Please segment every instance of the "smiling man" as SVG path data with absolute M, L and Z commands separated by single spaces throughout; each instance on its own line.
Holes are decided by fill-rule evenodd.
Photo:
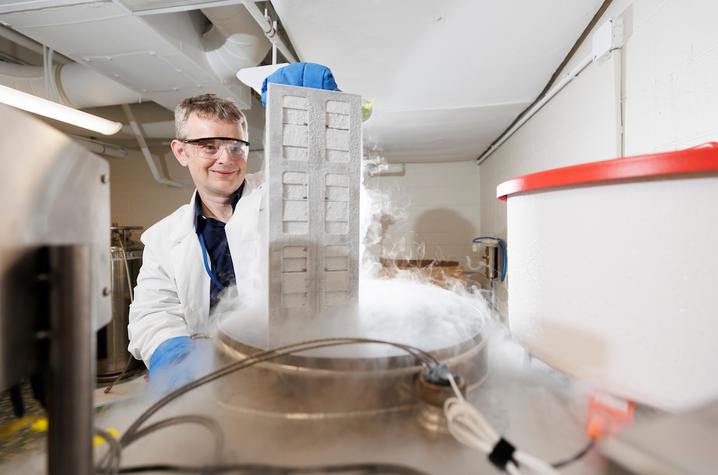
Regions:
M 175 110 L 176 137 L 171 144 L 173 153 L 181 165 L 188 168 L 196 189 L 190 202 L 148 229 L 141 238 L 145 246 L 142 265 L 130 310 L 128 331 L 130 340 L 129 350 L 136 358 L 144 360 L 150 371 L 150 380 L 163 392 L 190 381 L 207 367 L 201 357 L 186 358 L 203 343 L 192 337 L 207 331 L 210 311 L 216 306 L 222 291 L 235 283 L 235 272 L 241 269 L 241 255 L 252 242 L 251 234 L 259 221 L 262 184 L 259 175 L 246 175 L 249 147 L 246 118 L 233 102 L 221 99 L 211 93 L 183 100 Z

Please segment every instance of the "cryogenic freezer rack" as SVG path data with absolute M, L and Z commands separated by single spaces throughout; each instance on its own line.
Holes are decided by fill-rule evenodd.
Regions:
M 267 143 L 265 156 L 269 188 L 269 302 L 270 328 L 289 319 L 310 318 L 324 311 L 347 305 L 355 305 L 358 297 L 359 221 L 359 201 L 361 146 L 361 100 L 359 96 L 339 92 L 270 84 L 267 106 Z

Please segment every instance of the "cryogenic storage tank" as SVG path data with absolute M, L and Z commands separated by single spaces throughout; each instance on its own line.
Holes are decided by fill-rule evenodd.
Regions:
M 512 334 L 535 355 L 567 373 L 593 381 L 617 395 L 667 409 L 687 408 L 718 397 L 718 291 L 718 245 L 718 144 L 710 143 L 682 151 L 615 159 L 546 171 L 509 180 L 496 188 L 499 199 L 507 200 L 509 300 L 509 318 Z
M 220 380 L 218 396 L 223 403 L 234 408 L 276 417 L 308 419 L 341 418 L 386 414 L 412 409 L 421 402 L 417 380 L 422 368 L 414 358 L 401 351 L 385 353 L 386 347 L 365 344 L 361 346 L 350 347 L 315 353 L 291 355 L 261 364 Z M 477 389 L 487 376 L 486 343 L 482 326 L 476 326 L 474 335 L 450 345 L 425 349 L 459 373 L 466 383 L 468 392 Z M 218 333 L 219 358 L 225 364 L 236 362 L 263 350 L 241 341 L 237 334 L 243 333 L 240 325 L 224 323 Z M 437 410 L 427 414 L 420 414 L 421 418 L 438 419 L 442 411 Z
M 130 296 L 136 284 L 137 275 L 142 264 L 143 244 L 132 237 L 132 232 L 143 229 L 138 226 L 112 226 L 111 231 L 111 275 L 112 319 L 109 324 L 98 332 L 97 341 L 97 374 L 99 379 L 113 378 L 124 370 L 130 355 L 127 349 L 129 343 L 127 329 L 129 316 Z M 133 360 L 128 370 L 139 367 L 142 363 L 137 360 Z

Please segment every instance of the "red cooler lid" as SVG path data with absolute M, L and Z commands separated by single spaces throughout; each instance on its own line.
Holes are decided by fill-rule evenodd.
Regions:
M 559 186 L 644 177 L 712 171 L 718 171 L 718 143 L 710 142 L 695 147 L 679 151 L 620 158 L 554 169 L 522 176 L 501 183 L 497 188 L 497 198 L 505 201 L 510 195 L 521 192 Z

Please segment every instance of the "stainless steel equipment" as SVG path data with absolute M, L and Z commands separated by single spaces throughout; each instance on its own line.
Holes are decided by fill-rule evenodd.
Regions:
M 267 111 L 269 186 L 269 203 L 262 204 L 272 216 L 257 231 L 268 231 L 269 242 L 249 238 L 240 251 L 247 265 L 237 274 L 239 291 L 245 294 L 236 301 L 228 297 L 212 314 L 220 365 L 233 364 L 279 341 L 285 342 L 332 336 L 363 336 L 403 341 L 426 350 L 458 372 L 467 381 L 467 396 L 472 403 L 486 402 L 487 346 L 488 328 L 484 327 L 488 310 L 437 287 L 419 288 L 422 299 L 393 290 L 377 300 L 364 284 L 360 299 L 356 279 L 359 234 L 351 230 L 358 221 L 358 202 L 348 202 L 360 177 L 342 190 L 330 190 L 325 178 L 331 174 L 352 175 L 348 162 L 328 163 L 320 161 L 340 156 L 351 162 L 351 153 L 335 154 L 330 145 L 350 153 L 360 143 L 361 126 L 345 128 L 331 126 L 351 124 L 356 111 L 338 118 L 337 93 L 271 84 Z M 446 387 L 432 388 L 420 381 L 421 366 L 402 351 L 386 351 L 386 346 L 363 345 L 297 353 L 226 374 L 209 387 L 182 394 L 183 402 L 163 410 L 165 419 L 151 415 L 154 428 L 163 428 L 164 437 L 149 437 L 122 454 L 123 464 L 134 465 L 157 461 L 198 466 L 197 472 L 224 463 L 271 464 L 278 473 L 277 465 L 300 465 L 305 473 L 326 473 L 326 470 L 305 468 L 324 464 L 381 462 L 400 463 L 428 473 L 473 474 L 494 471 L 487 459 L 442 433 L 442 402 L 450 392 Z M 344 303 L 358 303 L 359 310 L 371 309 L 367 318 L 348 305 L 326 312 L 332 291 L 342 293 Z M 174 423 L 199 421 L 198 416 L 211 416 L 222 431 L 209 438 L 206 430 L 215 424 L 182 424 L 181 428 L 169 428 Z M 409 319 L 400 319 L 391 301 L 406 307 L 410 300 L 420 302 L 410 308 Z M 239 280 L 255 274 L 269 275 L 267 288 Z M 206 355 L 199 351 L 182 362 L 202 366 Z M 106 413 L 108 425 L 128 418 L 120 412 L 112 423 L 110 411 Z M 379 305 L 362 307 L 366 294 Z M 253 268 L 252 260 L 261 261 L 262 254 L 269 262 Z M 257 311 L 253 299 L 270 302 Z M 496 389 L 488 398 L 504 399 L 504 394 Z M 348 138 L 350 143 L 337 144 L 336 135 Z M 397 289 L 382 280 L 378 287 Z M 338 252 L 331 246 L 345 246 L 344 254 Z M 216 453 L 224 446 L 224 458 Z M 341 208 L 346 214 L 331 214 Z M 498 413 L 499 422 L 508 418 Z
M 98 332 L 97 341 L 97 372 L 98 378 L 103 378 L 116 376 L 124 370 L 127 365 L 130 355 L 127 349 L 129 343 L 127 331 L 129 310 L 131 297 L 142 262 L 143 244 L 133 238 L 133 231 L 138 231 L 144 228 L 137 226 L 114 226 L 110 228 L 112 241 L 111 250 L 111 284 L 112 318 L 109 324 Z M 133 359 L 127 369 L 132 370 L 141 366 L 141 362 Z
M 270 84 L 267 105 L 267 163 L 269 212 L 268 221 L 268 303 L 266 315 L 267 338 L 262 338 L 258 325 L 247 323 L 249 311 L 244 310 L 233 319 L 230 311 L 219 325 L 218 342 L 223 362 L 229 363 L 258 352 L 265 347 L 296 341 L 301 333 L 315 339 L 323 334 L 321 328 L 334 327 L 353 336 L 364 336 L 358 328 L 359 197 L 361 152 L 361 120 L 359 96 L 334 91 Z M 383 413 L 411 408 L 419 402 L 417 379 L 420 367 L 414 359 L 401 352 L 388 355 L 365 346 L 358 351 L 338 351 L 291 355 L 244 370 L 239 376 L 223 378 L 219 383 L 219 398 L 225 404 L 246 410 L 292 418 L 320 418 Z M 481 328 L 475 328 L 459 339 L 425 348 L 460 371 L 471 388 L 480 385 L 486 373 L 485 344 Z M 427 325 L 427 332 L 437 331 L 441 316 L 437 315 L 433 325 Z
M 109 230 L 109 168 L 107 163 L 64 135 L 30 115 L 2 105 L 0 109 L 0 214 L 3 218 L 4 228 L 0 238 L 0 390 L 12 387 L 32 375 L 37 389 L 44 393 L 49 415 L 48 472 L 52 474 L 88 474 L 92 472 L 92 437 L 93 423 L 92 398 L 95 357 L 94 334 L 110 317 Z
M 389 356 L 373 356 L 372 344 L 362 344 L 352 348 L 342 348 L 337 352 L 301 353 L 262 363 L 221 379 L 218 383 L 218 398 L 225 404 L 239 410 L 291 419 L 319 419 L 374 415 L 414 409 L 422 403 L 419 391 L 418 376 L 422 368 L 413 358 L 402 352 Z M 446 363 L 463 377 L 469 390 L 477 388 L 487 376 L 486 344 L 481 327 L 472 337 L 451 346 L 427 349 L 442 362 Z M 227 327 L 219 329 L 218 340 L 221 363 L 228 364 L 263 350 L 242 342 L 232 329 Z
M 485 458 L 456 442 L 446 432 L 446 422 L 441 405 L 450 390 L 442 395 L 427 391 L 420 382 L 422 369 L 413 358 L 398 350 L 385 357 L 385 347 L 363 344 L 308 353 L 299 353 L 259 364 L 225 376 L 216 381 L 210 397 L 216 398 L 218 408 L 201 396 L 192 404 L 193 412 L 204 409 L 216 416 L 232 449 L 228 459 L 238 463 L 311 466 L 327 464 L 380 462 L 404 465 L 428 473 L 469 474 L 491 470 Z M 431 348 L 424 347 L 467 380 L 467 395 L 474 403 L 480 394 L 488 373 L 487 342 L 484 328 L 480 327 L 473 336 L 452 345 Z M 241 341 L 241 327 L 220 324 L 217 341 L 220 366 L 231 364 L 262 350 Z M 194 456 L 188 453 L 162 453 L 166 457 L 194 465 L 211 464 L 206 445 Z M 198 432 L 188 438 L 204 437 L 204 432 Z

